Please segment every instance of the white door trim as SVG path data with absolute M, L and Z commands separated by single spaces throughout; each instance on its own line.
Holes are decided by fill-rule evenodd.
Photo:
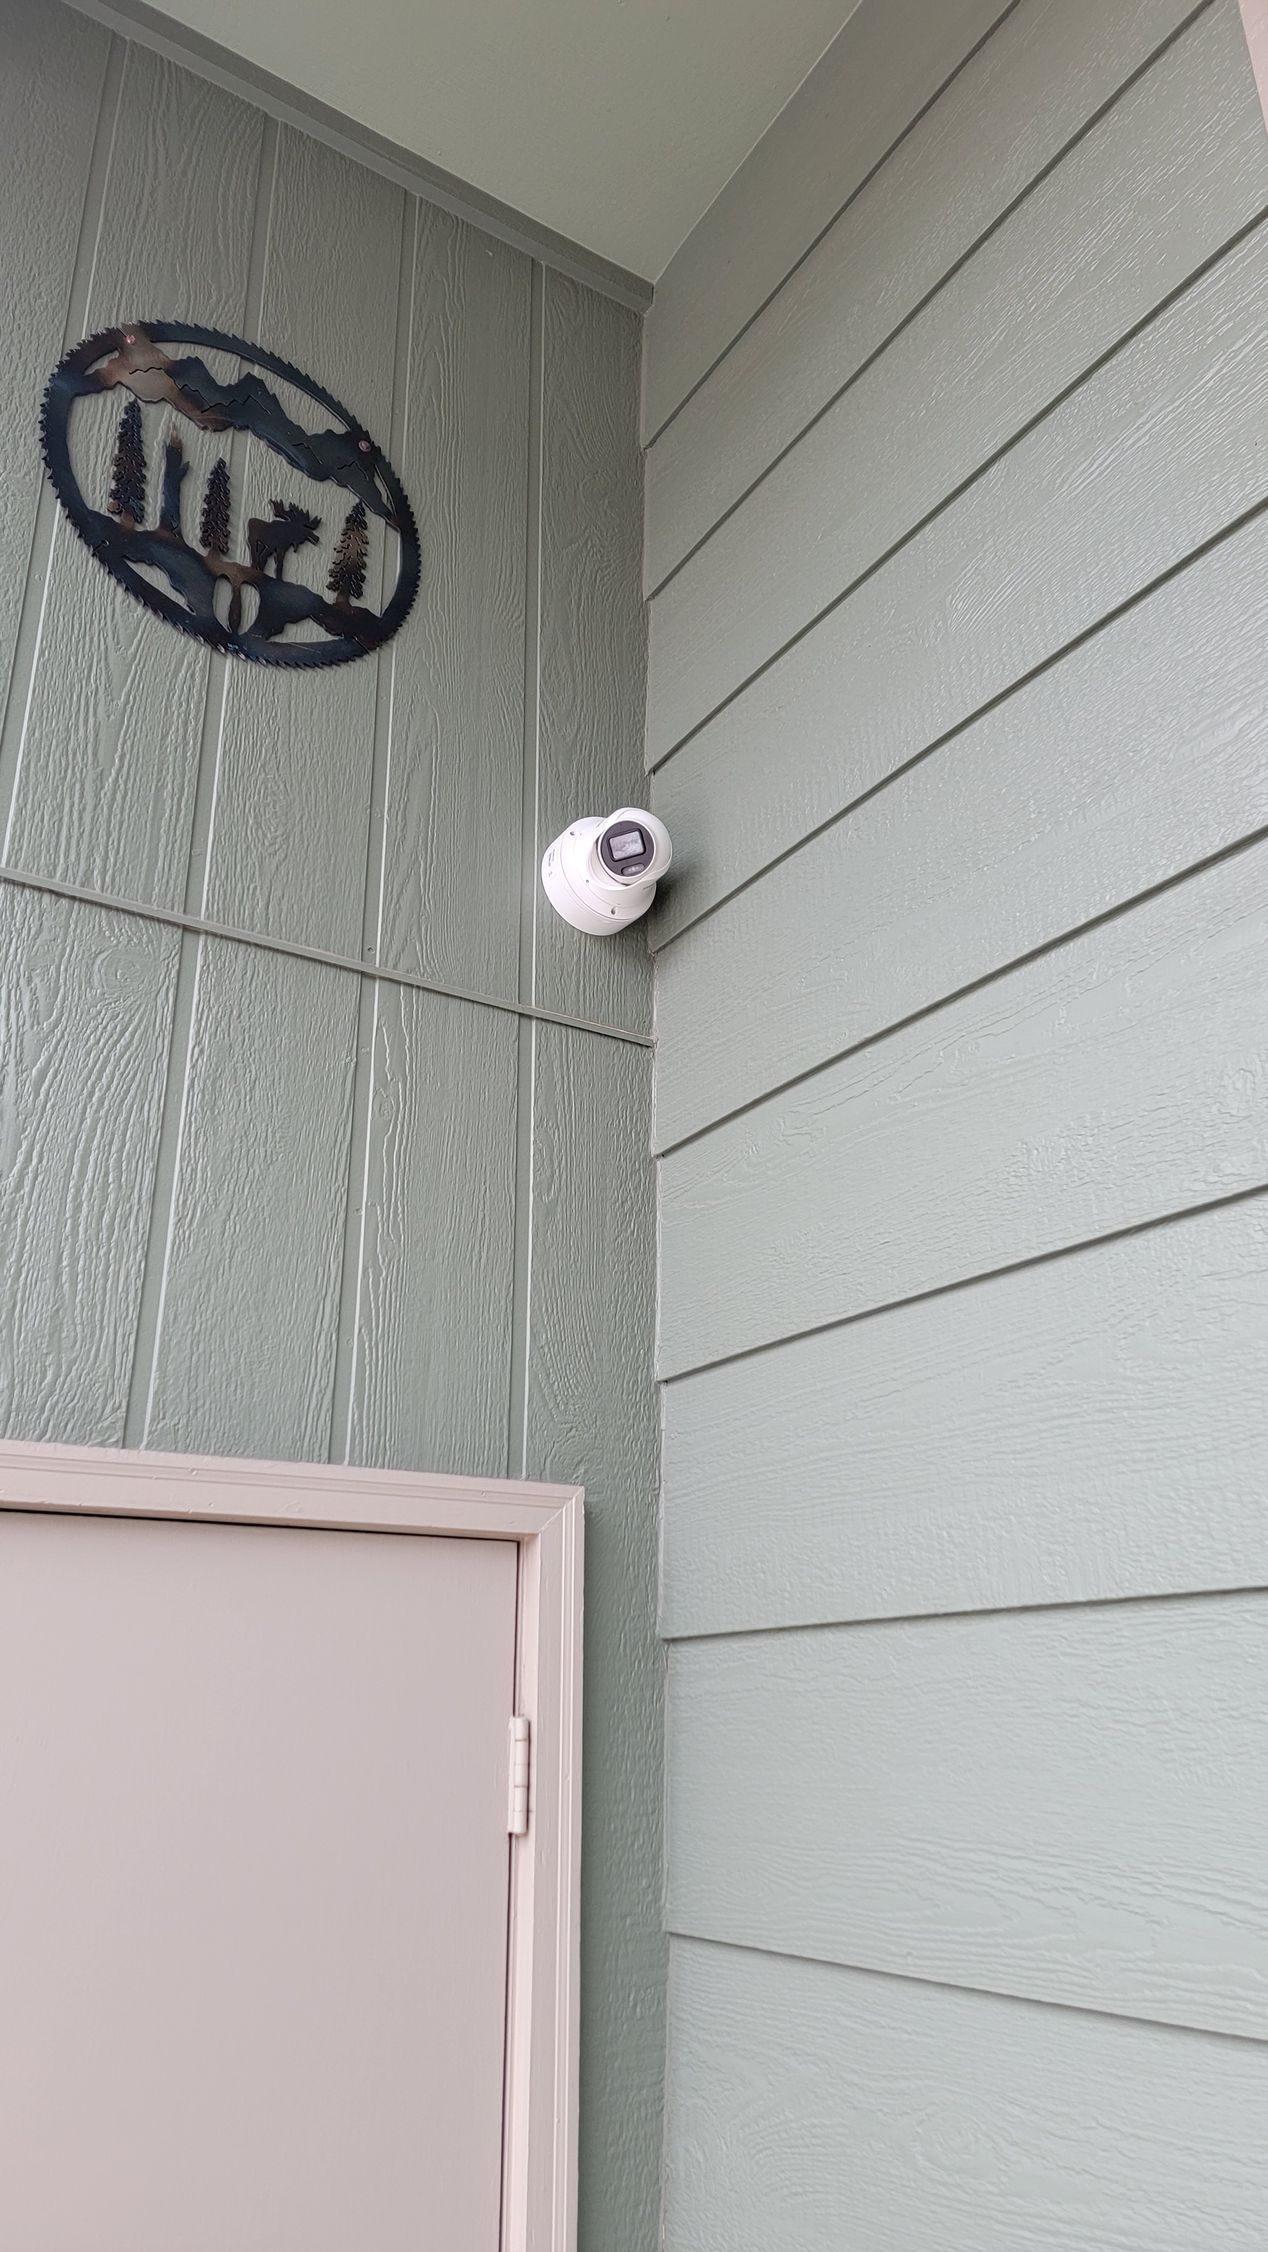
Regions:
M 1268 121 L 1268 0 L 1240 0 L 1241 17 L 1265 114 Z
M 512 1839 L 508 2027 L 502 2252 L 574 2252 L 576 2219 L 583 1498 L 582 1488 L 361 1469 L 0 1441 L 0 1508 L 516 1540 L 520 1549 L 515 1707 L 532 1725 L 531 1811 L 527 1835 Z

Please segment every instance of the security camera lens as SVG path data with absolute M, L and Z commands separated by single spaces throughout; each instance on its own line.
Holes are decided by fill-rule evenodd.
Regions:
M 611 873 L 622 876 L 634 876 L 645 870 L 653 856 L 653 842 L 641 827 L 635 824 L 620 824 L 605 831 L 600 841 L 600 858 Z

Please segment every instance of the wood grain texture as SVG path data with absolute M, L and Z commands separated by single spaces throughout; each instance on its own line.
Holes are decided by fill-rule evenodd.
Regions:
M 505 1468 L 514 1237 L 514 1181 L 517 1033 L 515 1019 L 395 986 L 377 990 L 372 1107 L 364 1204 L 356 1366 L 349 1459 L 375 1466 L 500 1476 Z
M 383 898 L 378 960 L 446 983 L 510 999 L 518 992 L 519 902 L 512 882 L 500 879 L 520 864 L 530 387 L 530 260 L 433 207 L 419 204 L 413 276 L 408 399 L 401 473 L 421 528 L 425 566 L 418 607 L 391 650 L 391 744 L 383 832 Z
M 378 660 L 364 659 L 332 670 L 294 671 L 235 665 L 226 672 L 214 824 L 204 893 L 208 917 L 344 953 L 360 953 Z M 389 443 L 404 194 L 392 183 L 287 127 L 279 135 L 260 323 L 261 336 L 270 348 L 322 382 L 384 447 Z M 322 585 L 349 500 L 337 487 L 315 498 L 311 482 L 252 445 L 245 457 L 239 517 L 265 513 L 275 492 L 322 515 L 321 545 L 303 563 L 308 583 Z M 300 397 L 295 401 L 306 427 L 318 427 L 322 413 Z M 372 561 L 381 554 L 382 528 L 371 529 Z
M 1255 1198 L 909 1305 L 669 1385 L 663 1400 L 662 1630 L 673 1637 L 892 1616 L 1268 1585 L 1268 1532 L 1262 1498 L 1268 1476 L 1268 1404 L 1261 1376 L 1268 1356 L 1268 1199 Z
M 650 1360 L 654 1310 L 654 1198 L 646 1125 L 650 1060 L 645 1052 L 543 1025 L 536 1030 L 530 1338 L 525 1437 L 526 1475 L 584 1484 L 586 1491 L 586 1618 L 582 1907 L 581 2245 L 609 2252 L 647 2252 L 657 2235 L 663 2094 L 665 1945 L 662 1933 L 663 1658 L 656 1635 L 657 1428 Z
M 638 321 L 633 315 L 549 271 L 543 275 L 543 373 L 539 676 L 538 853 L 578 815 L 607 813 L 642 798 L 639 722 L 645 694 L 645 638 L 640 576 L 641 468 L 637 440 Z M 608 940 L 586 939 L 544 908 L 537 916 L 534 998 L 539 1006 L 637 1030 L 650 1030 L 652 976 L 644 925 Z
M 1208 12 L 1129 90 L 781 460 L 650 604 L 647 755 L 654 764 L 927 516 L 1268 204 L 1268 142 L 1236 10 L 1228 3 Z
M 657 780 L 653 799 L 681 851 L 653 938 L 663 941 L 921 750 L 946 735 L 1265 496 L 1256 434 L 1268 404 L 1268 232 L 1261 226 L 1108 363 L 852 596 L 786 653 L 667 764 Z M 789 787 L 788 762 L 796 755 L 796 785 Z
M 11 862 L 76 883 L 170 907 L 181 906 L 210 655 L 200 644 L 156 619 L 115 583 L 58 514 L 7 850 Z M 138 45 L 126 49 L 119 115 L 105 188 L 85 332 L 122 321 L 180 314 L 233 331 L 241 328 L 263 122 L 260 114 Z M 118 419 L 117 401 L 84 405 L 89 484 L 104 503 Z M 157 494 L 166 426 L 153 409 L 146 420 L 151 504 Z M 215 456 L 211 434 L 189 432 L 187 493 Z
M 147 1446 L 322 1461 L 330 1449 L 334 1385 L 351 1375 L 353 1451 L 371 1462 L 489 1472 L 543 1463 L 587 1484 L 590 1521 L 582 2244 L 645 2252 L 658 2227 L 665 1948 L 661 1926 L 662 1662 L 655 1627 L 654 1225 L 646 1052 L 393 988 L 380 992 L 375 1053 L 357 1054 L 363 980 L 254 946 L 202 940 L 0 888 L 0 986 L 7 1030 L 0 1101 L 0 1257 L 14 1336 L 0 1351 L 0 1416 L 21 1436 L 119 1443 L 128 1405 Z M 417 609 L 384 657 L 305 681 L 243 667 L 210 672 L 204 654 L 130 603 L 60 530 L 47 594 L 32 581 L 25 616 L 42 626 L 10 847 L 53 874 L 180 908 L 186 898 L 213 917 L 357 956 L 377 942 L 394 967 L 513 999 L 519 996 L 524 806 L 538 781 L 542 828 L 641 794 L 643 695 L 636 319 L 551 275 L 535 325 L 531 263 L 139 48 L 128 50 L 108 178 L 74 262 L 107 40 L 77 14 L 0 0 L 0 179 L 13 182 L 0 268 L 27 314 L 9 358 L 33 400 L 84 292 L 98 217 L 101 237 L 85 324 L 183 311 L 278 349 L 329 386 L 395 451 L 420 518 L 424 576 Z M 604 949 L 542 925 L 537 999 L 648 1027 L 651 977 L 645 931 Z M 0 479 L 8 586 L 20 588 L 38 483 Z M 283 463 L 239 475 L 235 452 L 235 522 L 278 494 L 313 499 Z M 340 1360 L 340 1316 L 358 1301 L 345 1251 L 362 1252 L 359 1355 Z M 222 440 L 189 432 L 188 516 Z M 537 748 L 538 614 L 526 615 L 529 578 L 540 591 L 541 773 L 523 772 Z M 118 413 L 98 433 L 98 467 L 107 472 Z
M 1263 2054 L 1256 2045 L 753 1954 L 679 1943 L 673 1951 L 665 2241 L 669 2252 L 944 2252 L 1253 2252 L 1260 2252 L 1268 2181 L 1263 2155 Z
M 668 1746 L 670 1928 L 703 1937 L 1255 2037 L 1268 2035 L 1268 1593 L 799 1631 L 677 1645 L 671 1659 Z M 746 1746 L 744 1789 L 738 1789 L 728 1746 Z
M 1264 828 L 1262 522 L 1228 530 L 1263 502 L 1261 373 L 1268 306 L 1265 157 L 1232 8 L 1219 0 L 1142 74 L 667 583 L 652 630 L 652 695 L 680 698 L 650 729 L 653 761 L 702 720 L 653 783 L 680 857 L 658 919 L 658 1140 L 693 1135 L 662 1162 L 663 1620 L 669 1632 L 669 1923 L 678 1933 L 670 2036 L 665 2240 L 670 2252 L 1018 2252 L 1181 2252 L 1260 2244 L 1268 2185 L 1258 2129 L 1268 2008 L 1264 1535 L 1268 1013 L 1262 995 L 1268 846 L 1235 847 Z M 927 244 L 980 224 L 1078 87 L 1086 100 L 1129 11 L 1019 5 L 835 227 L 862 323 L 918 304 Z M 851 321 L 813 286 L 829 270 L 831 235 L 759 316 L 652 451 L 712 465 L 672 538 L 689 542 L 833 396 L 832 336 L 853 375 Z
M 0 1277 L 5 1312 L 0 1331 L 0 1421 L 12 1437 L 110 1445 L 122 1440 L 163 1090 L 163 1063 L 174 994 L 178 938 L 174 932 L 5 886 L 0 887 Z
M 780 285 L 941 85 L 1005 10 L 997 0 L 944 0 L 933 18 L 920 0 L 864 0 L 683 244 L 657 282 L 647 319 L 643 383 L 643 435 L 650 439 Z
M 0 639 L 0 714 L 8 691 L 42 471 L 32 435 L 45 382 L 62 351 L 67 302 L 85 213 L 83 207 L 110 42 L 108 33 L 40 0 L 5 0 L 0 19 L 0 203 L 7 216 L 0 234 L 0 303 L 22 312 L 6 324 L 6 411 L 0 425 Z
M 357 980 L 351 975 L 254 948 L 206 939 L 201 947 L 154 1375 L 145 1426 L 145 1445 L 182 1451 L 308 1460 L 326 1459 L 348 1163 Z
M 681 936 L 658 956 L 656 1142 L 662 1147 L 1059 936 L 1268 824 L 1268 718 L 1263 697 L 1268 639 L 1268 518 L 1260 516 L 932 756 L 909 770 Z
M 1082 0 L 1058 9 L 1041 0 L 1022 0 L 1001 22 L 734 344 L 649 450 L 646 467 L 645 586 L 656 588 L 897 329 L 1008 207 L 1189 12 L 1190 0 Z M 835 496 L 851 489 L 854 464 Z
M 1268 992 L 1261 969 L 1268 924 L 1268 845 L 1227 860 L 767 1102 L 668 1157 L 661 1166 L 661 1358 L 665 1375 L 1268 1181 Z

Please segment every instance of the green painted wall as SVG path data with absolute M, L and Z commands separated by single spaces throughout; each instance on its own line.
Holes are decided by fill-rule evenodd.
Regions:
M 643 699 L 636 318 L 192 76 L 42 0 L 0 3 L 0 289 L 10 313 L 0 448 L 0 803 L 5 868 L 241 929 L 233 942 L 1 882 L 0 1417 L 12 1436 L 581 1480 L 589 1494 L 581 2234 L 586 2252 L 645 2252 L 656 2236 L 663 2054 L 659 1652 L 654 1619 L 656 1432 L 651 1374 L 653 1231 L 647 1048 L 427 992 L 428 983 L 647 1034 L 651 969 L 642 937 L 596 949 L 538 917 L 537 856 L 567 815 L 638 793 Z M 323 677 L 218 664 L 119 594 L 60 520 L 40 474 L 33 423 L 43 380 L 67 344 L 112 320 L 186 314 L 259 339 L 318 376 L 384 437 L 420 517 L 424 586 L 415 615 L 383 655 Z M 286 948 L 319 948 L 365 969 L 321 966 Z
M 664 1465 L 662 1627 L 668 1639 L 669 2252 L 1230 2251 L 1264 2243 L 1268 1744 L 1268 1106 L 1268 145 L 1235 0 L 867 1 L 671 266 L 646 323 L 644 401 L 650 642 L 647 763 L 681 871 L 654 916 Z

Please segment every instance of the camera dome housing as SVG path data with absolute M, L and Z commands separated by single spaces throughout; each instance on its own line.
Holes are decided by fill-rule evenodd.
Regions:
M 546 849 L 542 862 L 542 884 L 553 907 L 573 928 L 595 937 L 611 936 L 646 914 L 672 858 L 671 840 L 663 823 L 646 809 L 626 807 L 604 818 L 580 817 Z

